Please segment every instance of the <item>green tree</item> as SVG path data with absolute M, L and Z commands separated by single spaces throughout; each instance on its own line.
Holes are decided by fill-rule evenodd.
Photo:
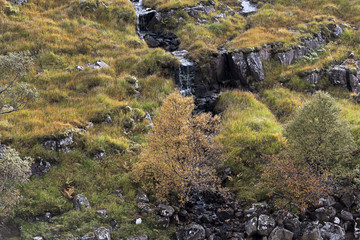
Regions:
M 288 124 L 285 129 L 285 135 L 288 141 L 290 155 L 301 164 L 306 163 L 310 165 L 313 169 L 319 172 L 326 170 L 331 171 L 335 165 L 349 163 L 352 154 L 356 148 L 354 140 L 351 134 L 348 122 L 341 117 L 341 110 L 334 100 L 329 94 L 322 92 L 317 92 L 309 102 L 305 104 L 298 110 L 293 119 Z
M 159 200 L 177 200 L 182 204 L 188 195 L 193 190 L 198 190 L 213 189 L 217 187 L 219 182 L 214 170 L 213 165 L 217 155 L 217 146 L 213 141 L 211 135 L 217 131 L 219 121 L 219 117 L 213 117 L 209 114 L 192 115 L 194 105 L 192 97 L 184 97 L 179 93 L 172 93 L 165 101 L 160 111 L 159 115 L 155 120 L 151 135 L 149 135 L 147 147 L 143 150 L 139 161 L 134 167 L 133 171 L 136 181 L 141 182 L 144 188 L 153 192 Z

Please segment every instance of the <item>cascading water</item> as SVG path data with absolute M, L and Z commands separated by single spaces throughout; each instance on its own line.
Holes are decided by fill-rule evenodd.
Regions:
M 180 93 L 186 96 L 192 95 L 192 83 L 195 78 L 195 63 L 184 57 L 187 53 L 186 49 L 181 51 L 175 51 L 170 53 L 177 57 L 180 63 L 177 75 L 178 77 L 177 82 L 178 80 L 178 86 L 180 90 Z M 135 9 L 137 20 L 136 29 L 139 36 L 143 41 L 148 31 L 145 26 L 147 25 L 146 18 L 150 14 L 157 14 L 156 11 L 148 8 L 145 8 L 143 4 L 143 0 L 136 1 L 130 1 L 133 5 Z
M 180 62 L 180 65 L 178 71 L 178 84 L 180 89 L 180 93 L 186 96 L 191 95 L 192 95 L 192 83 L 195 78 L 195 64 L 191 61 L 190 60 L 185 58 L 185 56 L 187 53 L 186 49 L 181 51 L 175 51 L 171 53 L 178 58 Z
M 257 6 L 256 4 L 251 2 L 247 0 L 241 0 L 241 4 L 243 9 L 242 9 L 241 13 L 244 14 L 248 14 L 256 11 L 257 10 Z

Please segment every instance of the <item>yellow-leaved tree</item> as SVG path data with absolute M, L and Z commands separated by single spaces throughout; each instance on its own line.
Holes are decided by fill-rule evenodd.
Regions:
M 194 103 L 192 97 L 185 97 L 178 93 L 173 93 L 165 100 L 158 116 L 155 120 L 152 132 L 148 137 L 147 146 L 141 153 L 139 161 L 134 167 L 133 173 L 136 181 L 141 183 L 145 190 L 153 192 L 156 197 L 161 201 L 175 200 L 184 203 L 187 197 L 192 190 L 201 191 L 205 190 L 216 189 L 219 185 L 219 180 L 213 167 L 218 158 L 218 147 L 211 138 L 217 132 L 219 125 L 219 117 L 213 117 L 207 113 L 193 115 Z

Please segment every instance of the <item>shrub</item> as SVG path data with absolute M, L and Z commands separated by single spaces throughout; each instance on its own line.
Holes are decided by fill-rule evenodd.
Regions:
M 321 172 L 325 170 L 330 170 L 339 164 L 349 162 L 351 155 L 355 149 L 355 145 L 354 140 L 351 134 L 348 122 L 340 117 L 341 110 L 332 97 L 324 92 L 318 92 L 313 96 L 311 100 L 298 110 L 293 120 L 286 126 L 285 135 L 288 140 L 290 151 L 293 157 L 303 164 L 309 164 L 315 170 Z
M 32 162 L 31 158 L 27 157 L 23 159 L 20 157 L 18 152 L 10 147 L 0 146 L 0 203 L 0 217 L 6 216 L 10 214 L 13 205 L 17 204 L 21 197 L 19 191 L 16 189 L 18 185 L 25 182 L 29 179 L 31 171 L 30 167 Z

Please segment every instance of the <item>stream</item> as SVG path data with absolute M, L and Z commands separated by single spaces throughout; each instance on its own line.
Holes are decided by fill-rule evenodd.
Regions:
M 178 58 L 180 64 L 176 76 L 176 82 L 181 94 L 185 96 L 193 95 L 193 90 L 192 85 L 195 79 L 196 75 L 196 64 L 185 56 L 188 52 L 186 50 L 176 51 L 171 51 L 170 49 L 169 53 Z M 147 30 L 148 18 L 150 16 L 156 16 L 158 13 L 154 10 L 149 8 L 145 8 L 143 4 L 143 0 L 134 1 L 130 0 L 135 9 L 137 19 L 136 30 L 140 38 L 144 41 L 148 34 L 151 36 L 151 31 Z M 257 11 L 257 5 L 247 0 L 241 0 L 242 10 L 241 14 L 246 15 L 250 13 Z

